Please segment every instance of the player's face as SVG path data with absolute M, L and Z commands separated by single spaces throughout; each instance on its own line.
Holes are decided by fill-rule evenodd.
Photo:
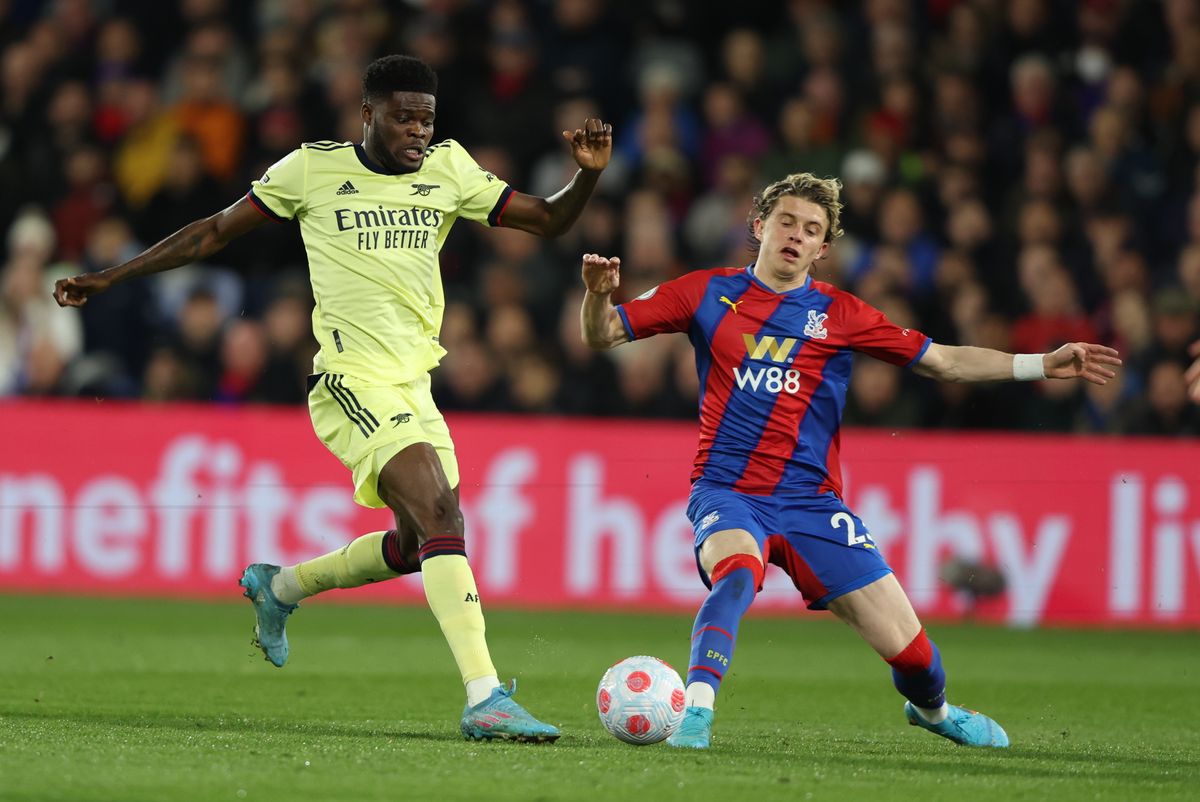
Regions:
M 419 170 L 425 157 L 427 148 L 433 136 L 436 102 L 434 95 L 412 92 L 394 92 L 391 96 L 372 103 L 364 103 L 362 111 L 364 124 L 364 144 L 369 154 L 392 173 L 409 173 Z
M 828 219 L 824 209 L 814 202 L 789 195 L 780 198 L 767 218 L 757 218 L 754 223 L 755 234 L 760 241 L 758 262 L 763 268 L 780 277 L 798 276 L 807 272 L 815 260 L 823 257 L 829 248 L 825 238 L 828 227 Z

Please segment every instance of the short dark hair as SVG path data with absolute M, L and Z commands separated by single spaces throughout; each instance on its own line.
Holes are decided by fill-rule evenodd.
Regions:
M 424 62 L 416 57 L 400 55 L 390 55 L 375 60 L 366 69 L 363 79 L 363 102 L 370 102 L 384 96 L 389 96 L 394 92 L 413 92 L 436 95 L 438 79 L 436 73 Z

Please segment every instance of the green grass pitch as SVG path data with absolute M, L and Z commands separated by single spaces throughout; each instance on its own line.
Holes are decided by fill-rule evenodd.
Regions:
M 286 669 L 274 669 L 249 644 L 252 616 L 249 604 L 16 597 L 0 597 L 0 800 L 232 800 L 461 800 L 756 800 L 1200 800 L 1200 632 L 1021 631 L 960 625 L 931 627 L 949 670 L 952 701 L 983 709 L 1004 724 L 1014 742 L 1010 750 L 968 750 L 906 725 L 885 665 L 846 628 L 824 617 L 752 618 L 744 623 L 734 666 L 721 697 L 711 751 L 702 754 L 624 745 L 602 732 L 592 703 L 596 685 L 606 666 L 625 656 L 648 652 L 683 666 L 691 619 L 678 616 L 489 611 L 489 638 L 501 676 L 520 676 L 520 701 L 565 731 L 557 745 L 464 743 L 456 730 L 463 697 L 451 657 L 428 610 L 308 602 L 291 620 L 292 659 Z

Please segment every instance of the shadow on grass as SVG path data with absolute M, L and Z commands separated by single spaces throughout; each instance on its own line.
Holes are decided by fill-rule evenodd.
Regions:
M 173 731 L 190 735 L 198 732 L 320 736 L 343 738 L 359 738 L 378 737 L 445 742 L 459 742 L 463 737 L 457 732 L 412 731 L 376 725 L 356 726 L 349 724 L 318 722 L 301 722 L 241 717 L 236 714 L 196 717 L 137 715 L 122 713 L 14 712 L 0 711 L 0 720 L 37 722 L 56 721 L 65 723 L 88 724 L 107 728 L 116 727 Z
M 948 772 L 990 776 L 1000 778 L 1058 780 L 1108 780 L 1150 782 L 1177 784 L 1194 777 L 1200 760 L 1181 758 L 1168 758 L 1127 754 L 1092 754 L 1069 750 L 1042 751 L 1017 747 L 1003 750 L 979 750 L 951 746 L 947 755 L 931 755 L 923 750 L 902 756 L 890 751 L 885 754 L 839 754 L 835 763 L 873 769 L 878 769 L 889 763 L 899 772 L 915 769 L 928 770 L 932 765 L 943 764 Z M 1050 760 L 1060 765 L 1045 765 Z

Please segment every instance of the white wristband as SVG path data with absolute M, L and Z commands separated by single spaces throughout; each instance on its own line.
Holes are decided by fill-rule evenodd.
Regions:
M 1013 379 L 1017 381 L 1030 381 L 1047 379 L 1044 369 L 1043 354 L 1015 354 L 1013 358 Z

